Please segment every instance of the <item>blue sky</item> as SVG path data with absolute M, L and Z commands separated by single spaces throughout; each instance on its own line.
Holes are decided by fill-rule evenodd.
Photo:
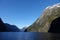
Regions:
M 5 23 L 9 23 L 10 24 L 15 25 L 20 28 L 22 28 L 26 26 L 30 25 L 35 21 L 36 21 L 37 18 L 41 16 L 44 9 L 48 6 L 58 3 L 60 3 L 60 0 L 0 0 L 0 16 Z

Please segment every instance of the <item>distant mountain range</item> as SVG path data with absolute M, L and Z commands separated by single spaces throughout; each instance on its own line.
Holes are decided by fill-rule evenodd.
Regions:
M 4 23 L 0 17 L 0 32 L 20 32 L 22 31 L 18 28 L 16 27 L 18 26 L 7 24 L 9 23 Z
M 23 32 L 27 32 L 27 28 L 29 27 L 26 26 L 22 28 L 21 31 Z
M 28 32 L 48 32 L 51 26 L 53 20 L 58 19 L 56 18 L 60 17 L 60 3 L 57 3 L 57 4 L 50 6 L 46 7 L 44 11 L 43 10 L 43 15 L 40 17 L 31 25 L 26 29 Z M 54 28 L 53 30 L 55 30 Z M 60 20 L 59 19 L 59 21 L 60 21 Z M 55 24 L 56 24 L 56 23 L 55 22 Z M 58 26 L 58 28 L 59 28 L 59 27 Z

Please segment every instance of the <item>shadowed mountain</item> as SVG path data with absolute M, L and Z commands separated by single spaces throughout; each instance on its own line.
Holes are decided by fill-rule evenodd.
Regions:
M 50 24 L 50 28 L 48 32 L 56 33 L 60 33 L 60 17 L 52 21 L 51 26 Z
M 23 31 L 26 32 L 27 32 L 27 28 Z
M 0 17 L 0 32 L 20 32 L 20 29 L 15 26 L 16 25 L 11 25 L 7 23 L 3 23 L 2 19 Z
M 20 29 L 18 28 L 16 27 L 18 26 L 12 25 L 5 23 L 6 28 L 7 32 L 11 32 L 9 31 L 14 32 L 20 32 Z
M 6 31 L 6 27 L 2 20 L 1 19 L 0 17 L 0 32 L 5 32 Z

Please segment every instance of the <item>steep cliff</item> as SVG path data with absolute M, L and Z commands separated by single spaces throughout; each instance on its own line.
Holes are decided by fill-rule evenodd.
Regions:
M 51 25 L 52 21 L 59 17 L 60 17 L 60 3 L 56 4 L 51 6 L 49 6 L 46 8 L 45 9 L 43 12 L 43 15 L 37 19 L 34 23 L 27 28 L 27 31 L 30 32 L 48 32 L 48 31 L 50 27 L 50 23 Z

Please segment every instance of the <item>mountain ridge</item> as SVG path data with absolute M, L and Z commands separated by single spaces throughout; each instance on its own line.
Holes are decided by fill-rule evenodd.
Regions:
M 9 23 L 4 23 L 0 17 L 0 32 L 20 32 L 20 30 L 21 29 L 17 28 L 17 26 L 8 24 Z
M 48 31 L 50 27 L 51 22 L 55 19 L 59 17 L 60 17 L 60 3 L 56 3 L 58 4 L 55 4 L 49 7 L 46 7 L 43 12 L 42 16 L 37 19 L 34 23 L 27 28 L 27 31 L 32 32 L 48 32 Z

